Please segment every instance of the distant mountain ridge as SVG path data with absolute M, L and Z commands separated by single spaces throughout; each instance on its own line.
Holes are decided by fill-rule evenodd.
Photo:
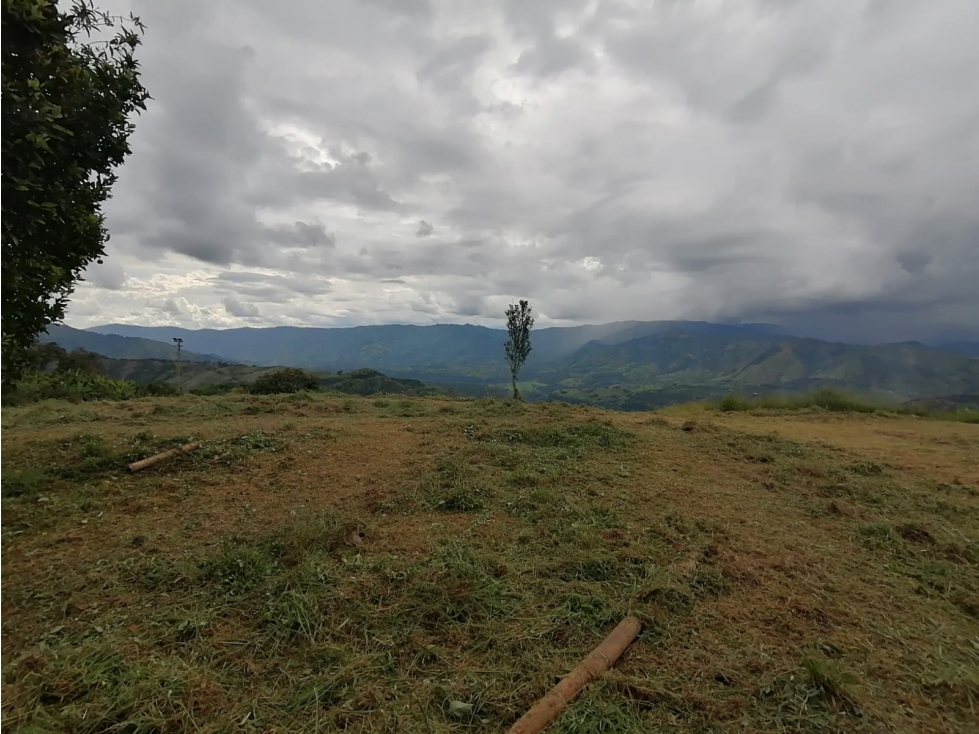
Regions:
M 639 402 L 648 402 L 655 391 L 684 394 L 702 386 L 708 394 L 733 390 L 797 391 L 829 386 L 866 392 L 897 400 L 979 392 L 979 360 L 914 342 L 877 346 L 844 344 L 794 337 L 766 324 L 732 325 L 682 321 L 634 322 L 535 329 L 532 352 L 521 376 L 528 396 L 605 404 L 605 393 L 614 386 L 619 390 L 616 402 L 632 404 L 620 394 L 622 390 L 645 393 Z M 214 359 L 258 365 L 288 365 L 320 371 L 348 370 L 366 367 L 394 376 L 445 384 L 502 385 L 509 379 L 502 352 L 506 331 L 471 325 L 390 325 L 341 328 L 283 327 L 194 330 L 109 324 L 85 332 L 162 340 L 181 337 L 187 350 L 221 355 Z
M 81 330 L 59 324 L 50 324 L 45 332 L 40 335 L 39 340 L 46 343 L 53 342 L 68 350 L 83 349 L 114 359 L 157 359 L 174 360 L 176 356 L 176 348 L 169 338 L 165 342 L 132 335 L 121 335 Z M 198 361 L 226 361 L 212 354 L 202 354 L 186 349 L 181 352 L 181 359 L 189 362 Z

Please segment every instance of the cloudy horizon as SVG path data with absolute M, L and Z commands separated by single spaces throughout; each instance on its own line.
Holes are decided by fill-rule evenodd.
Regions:
M 109 322 L 218 328 L 247 326 L 466 323 L 501 326 L 506 303 L 528 297 L 542 326 L 633 320 L 685 319 L 776 323 L 795 333 L 846 341 L 979 340 L 979 96 L 973 79 L 979 66 L 979 3 L 969 0 L 926 3 L 913 0 L 566 2 L 383 0 L 278 3 L 115 0 L 106 6 L 114 12 L 134 11 L 148 27 L 139 55 L 151 103 L 137 122 L 132 151 L 106 210 L 111 237 L 104 265 L 91 267 L 72 300 L 65 323 L 80 328 Z

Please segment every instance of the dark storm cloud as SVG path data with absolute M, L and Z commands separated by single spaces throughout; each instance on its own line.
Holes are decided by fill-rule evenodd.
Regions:
M 777 322 L 789 333 L 832 341 L 867 343 L 890 343 L 906 341 L 921 341 L 927 343 L 937 343 L 975 340 L 977 336 L 974 326 L 974 300 L 960 301 L 937 298 L 924 300 L 916 296 L 910 299 L 883 299 L 870 301 L 811 304 L 794 311 L 778 310 L 766 311 L 749 314 L 748 321 Z
M 161 303 L 154 304 L 154 307 L 160 311 L 170 316 L 177 317 L 183 315 L 183 310 L 174 298 L 169 298 Z
M 522 52 L 513 68 L 518 73 L 527 73 L 542 77 L 554 76 L 571 69 L 580 68 L 590 68 L 592 58 L 590 53 L 574 40 L 565 38 L 557 38 L 553 36 L 545 36 L 533 47 Z
M 364 0 L 365 2 L 376 5 L 386 10 L 406 15 L 416 20 L 428 18 L 431 14 L 432 9 L 429 0 Z
M 466 317 L 496 315 L 490 311 L 485 297 L 473 294 L 456 296 L 452 305 L 454 312 Z
M 485 35 L 469 35 L 452 42 L 436 50 L 422 65 L 417 72 L 417 78 L 432 85 L 436 90 L 452 93 L 465 92 L 464 87 L 476 69 L 480 59 L 493 45 L 492 39 Z
M 195 30 L 212 18 L 202 3 L 176 2 L 146 7 L 154 29 L 149 31 L 143 60 L 145 82 L 155 96 L 139 125 L 139 134 L 134 139 L 134 163 L 125 168 L 119 208 L 131 202 L 136 211 L 133 217 L 141 221 L 138 242 L 144 248 L 172 250 L 206 262 L 223 264 L 253 259 L 260 230 L 254 207 L 248 203 L 252 177 L 261 179 L 284 153 L 260 126 L 258 118 L 247 102 L 247 77 L 257 55 L 253 48 L 207 40 Z
M 403 206 L 385 192 L 371 169 L 369 153 L 359 152 L 334 165 L 326 164 L 316 171 L 303 172 L 296 177 L 295 184 L 297 197 L 314 199 L 318 198 L 354 204 L 362 209 L 398 212 Z
M 331 249 L 336 247 L 336 237 L 331 233 L 327 232 L 321 223 L 310 224 L 305 222 L 298 221 L 291 225 L 278 225 L 266 228 L 266 232 L 272 241 L 280 244 L 305 248 L 315 248 L 319 247 Z
M 513 28 L 519 38 L 537 39 L 554 34 L 558 20 L 581 12 L 588 5 L 587 0 L 539 0 L 535 2 L 525 2 L 521 0 L 504 0 L 500 4 L 505 21 Z M 611 6 L 619 3 L 610 3 Z
M 506 0 L 464 3 L 391 0 L 269 3 L 180 1 L 134 5 L 149 28 L 141 56 L 146 84 L 155 99 L 141 120 L 108 217 L 118 269 L 91 269 L 87 286 L 145 302 L 140 290 L 180 292 L 207 282 L 215 293 L 200 312 L 272 323 L 330 319 L 340 322 L 494 319 L 507 299 L 530 296 L 543 322 L 673 318 L 773 320 L 818 335 L 868 339 L 936 334 L 979 335 L 979 96 L 972 89 L 979 60 L 979 4 L 969 0 L 934 3 L 841 0 L 702 4 Z M 156 262 L 166 263 L 167 281 L 148 285 Z
M 276 303 L 283 303 L 300 296 L 316 296 L 330 292 L 331 287 L 328 281 L 320 277 L 287 276 L 245 271 L 226 271 L 218 274 L 210 280 L 214 290 L 248 296 L 254 300 Z
M 721 17 L 707 18 L 680 3 L 661 3 L 622 10 L 614 29 L 604 34 L 604 47 L 625 73 L 642 85 L 667 84 L 679 90 L 691 106 L 711 114 L 729 116 L 745 122 L 756 119 L 773 104 L 781 83 L 814 71 L 832 50 L 825 42 L 833 40 L 850 25 L 808 8 L 762 4 L 753 18 L 735 11 Z
M 101 288 L 112 291 L 116 291 L 122 289 L 126 282 L 126 275 L 122 267 L 117 258 L 112 257 L 105 258 L 101 264 L 95 264 L 86 271 L 85 278 L 87 281 Z
M 225 309 L 229 315 L 237 317 L 257 317 L 260 315 L 258 307 L 252 303 L 244 303 L 233 297 L 229 296 L 222 299 Z

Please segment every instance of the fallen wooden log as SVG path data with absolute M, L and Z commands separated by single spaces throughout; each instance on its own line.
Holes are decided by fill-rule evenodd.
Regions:
M 570 701 L 582 690 L 585 685 L 604 673 L 612 666 L 638 634 L 641 627 L 640 621 L 634 615 L 624 619 L 600 644 L 508 730 L 507 734 L 536 734 L 541 731 L 560 714 Z
M 183 453 L 187 453 L 195 450 L 199 448 L 200 442 L 194 442 L 185 444 L 177 448 L 162 452 L 139 461 L 131 463 L 128 468 L 132 472 L 136 472 L 154 465 L 174 456 Z

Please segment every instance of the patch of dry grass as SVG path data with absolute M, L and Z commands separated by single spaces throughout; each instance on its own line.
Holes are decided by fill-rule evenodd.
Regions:
M 781 416 L 617 414 L 560 404 L 530 405 L 495 400 L 218 396 L 77 405 L 46 403 L 3 411 L 3 724 L 13 731 L 312 731 L 395 732 L 502 731 L 627 613 L 643 619 L 643 635 L 608 676 L 592 685 L 553 727 L 554 732 L 970 731 L 979 695 L 979 494 L 971 477 L 979 461 L 979 437 L 972 426 L 906 418 Z M 131 476 L 125 463 L 190 437 L 203 441 L 201 452 Z

